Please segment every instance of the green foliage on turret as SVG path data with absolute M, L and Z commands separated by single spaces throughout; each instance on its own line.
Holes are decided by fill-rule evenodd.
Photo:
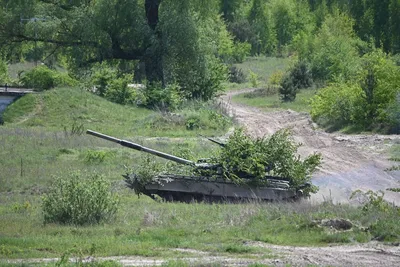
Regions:
M 269 137 L 257 138 L 253 138 L 245 134 L 244 129 L 237 129 L 229 138 L 225 146 L 222 147 L 213 160 L 217 163 L 221 164 L 223 172 L 225 178 L 239 184 L 247 183 L 260 186 L 267 184 L 267 176 L 271 176 L 285 178 L 289 179 L 291 187 L 298 188 L 302 185 L 309 182 L 312 174 L 321 163 L 321 154 L 313 154 L 302 160 L 297 153 L 297 149 L 301 146 L 292 140 L 289 130 L 280 130 Z M 313 187 L 309 190 L 315 192 L 317 188 Z

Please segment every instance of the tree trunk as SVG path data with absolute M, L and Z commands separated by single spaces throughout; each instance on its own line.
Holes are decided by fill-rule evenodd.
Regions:
M 146 14 L 147 22 L 150 28 L 153 32 L 153 38 L 149 39 L 150 44 L 145 53 L 144 61 L 145 65 L 145 69 L 147 81 L 151 83 L 157 82 L 161 82 L 164 87 L 163 67 L 162 60 L 162 53 L 163 49 L 162 44 L 162 35 L 161 31 L 157 28 L 159 21 L 159 7 L 162 0 L 145 0 L 145 10 Z

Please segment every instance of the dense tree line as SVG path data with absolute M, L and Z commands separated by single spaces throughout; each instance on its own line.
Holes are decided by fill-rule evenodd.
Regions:
M 340 117 L 343 124 L 359 124 L 366 129 L 371 125 L 394 128 L 400 121 L 398 117 L 399 87 L 391 81 L 397 81 L 400 46 L 400 0 L 186 0 L 0 0 L 0 50 L 2 58 L 0 64 L 4 70 L 4 62 L 13 62 L 25 59 L 60 63 L 78 80 L 89 75 L 91 84 L 97 86 L 99 94 L 122 103 L 130 103 L 125 99 L 141 99 L 140 102 L 152 105 L 162 102 L 167 106 L 185 99 L 197 98 L 210 99 L 222 88 L 221 84 L 226 78 L 229 64 L 242 61 L 247 55 L 293 56 L 296 60 L 281 81 L 283 100 L 290 101 L 294 99 L 297 91 L 313 84 L 324 88 L 313 103 L 313 116 L 316 120 L 335 121 Z M 125 87 L 131 79 L 146 80 L 148 85 L 144 97 L 139 97 Z M 351 100 L 352 110 L 339 106 Z M 331 111 L 332 107 L 348 113 L 339 115 Z M 8 76 L 2 70 L 0 79 L 6 80 Z M 333 104 L 329 97 L 343 100 Z
M 171 78 L 171 71 L 166 69 L 170 59 L 177 56 L 188 64 L 210 66 L 210 57 L 206 61 L 207 54 L 226 59 L 239 49 L 232 51 L 232 40 L 237 44 L 250 43 L 252 54 L 279 55 L 299 48 L 290 46 L 296 43 L 307 42 L 306 37 L 317 33 L 328 16 L 337 13 L 345 14 L 352 22 L 352 28 L 360 40 L 371 43 L 385 52 L 398 53 L 400 48 L 400 0 L 299 0 L 216 0 L 212 1 L 192 0 L 188 1 L 168 0 L 91 0 L 31 0 L 21 1 L 1 0 L 0 39 L 3 55 L 9 60 L 17 60 L 23 57 L 42 59 L 50 55 L 62 55 L 71 67 L 80 67 L 108 60 L 140 61 L 144 64 L 146 80 L 168 83 L 165 79 Z M 216 43 L 216 47 L 209 47 L 208 41 Z M 172 77 L 179 80 L 183 77 Z M 212 36 L 214 40 L 206 40 Z

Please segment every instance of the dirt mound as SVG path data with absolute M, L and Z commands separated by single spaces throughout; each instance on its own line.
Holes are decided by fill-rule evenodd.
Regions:
M 387 172 L 385 170 L 394 164 L 388 161 L 388 157 L 385 153 L 395 142 L 400 143 L 400 135 L 347 135 L 336 133 L 328 133 L 321 130 L 312 121 L 309 114 L 296 112 L 291 110 L 264 112 L 256 108 L 246 106 L 231 102 L 231 96 L 250 91 L 246 90 L 231 92 L 221 97 L 221 104 L 227 112 L 231 116 L 241 125 L 245 127 L 251 136 L 260 137 L 272 134 L 278 130 L 288 128 L 292 130 L 294 141 L 304 144 L 299 150 L 300 155 L 306 155 L 316 152 L 321 153 L 323 157 L 323 165 L 313 177 L 313 183 L 320 187 L 319 193 L 311 198 L 316 201 L 321 201 L 329 198 L 336 202 L 348 201 L 351 194 L 354 190 L 360 189 L 364 191 L 371 190 L 383 190 L 400 187 L 400 171 Z M 385 191 L 385 199 L 400 205 L 400 195 L 397 193 Z

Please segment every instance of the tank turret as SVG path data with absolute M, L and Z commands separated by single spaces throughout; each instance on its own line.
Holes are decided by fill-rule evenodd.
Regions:
M 219 201 L 247 201 L 252 199 L 256 200 L 273 201 L 298 199 L 304 196 L 301 188 L 291 188 L 287 178 L 267 176 L 264 178 L 268 183 L 264 186 L 253 186 L 250 184 L 244 184 L 238 185 L 223 177 L 220 164 L 209 163 L 203 160 L 196 162 L 182 158 L 159 151 L 125 140 L 120 139 L 94 131 L 87 130 L 87 134 L 113 142 L 129 148 L 154 155 L 177 163 L 190 166 L 195 167 L 197 175 L 193 176 L 188 176 L 173 174 L 163 174 L 156 177 L 151 181 L 143 181 L 135 174 L 131 174 L 123 175 L 128 187 L 135 190 L 136 193 L 148 195 L 153 198 L 157 195 L 168 201 L 182 201 L 186 202 L 197 201 L 208 201 L 212 202 Z M 209 140 L 221 146 L 225 146 L 225 144 L 210 138 L 205 137 Z M 250 174 L 239 175 L 244 179 L 252 178 Z

